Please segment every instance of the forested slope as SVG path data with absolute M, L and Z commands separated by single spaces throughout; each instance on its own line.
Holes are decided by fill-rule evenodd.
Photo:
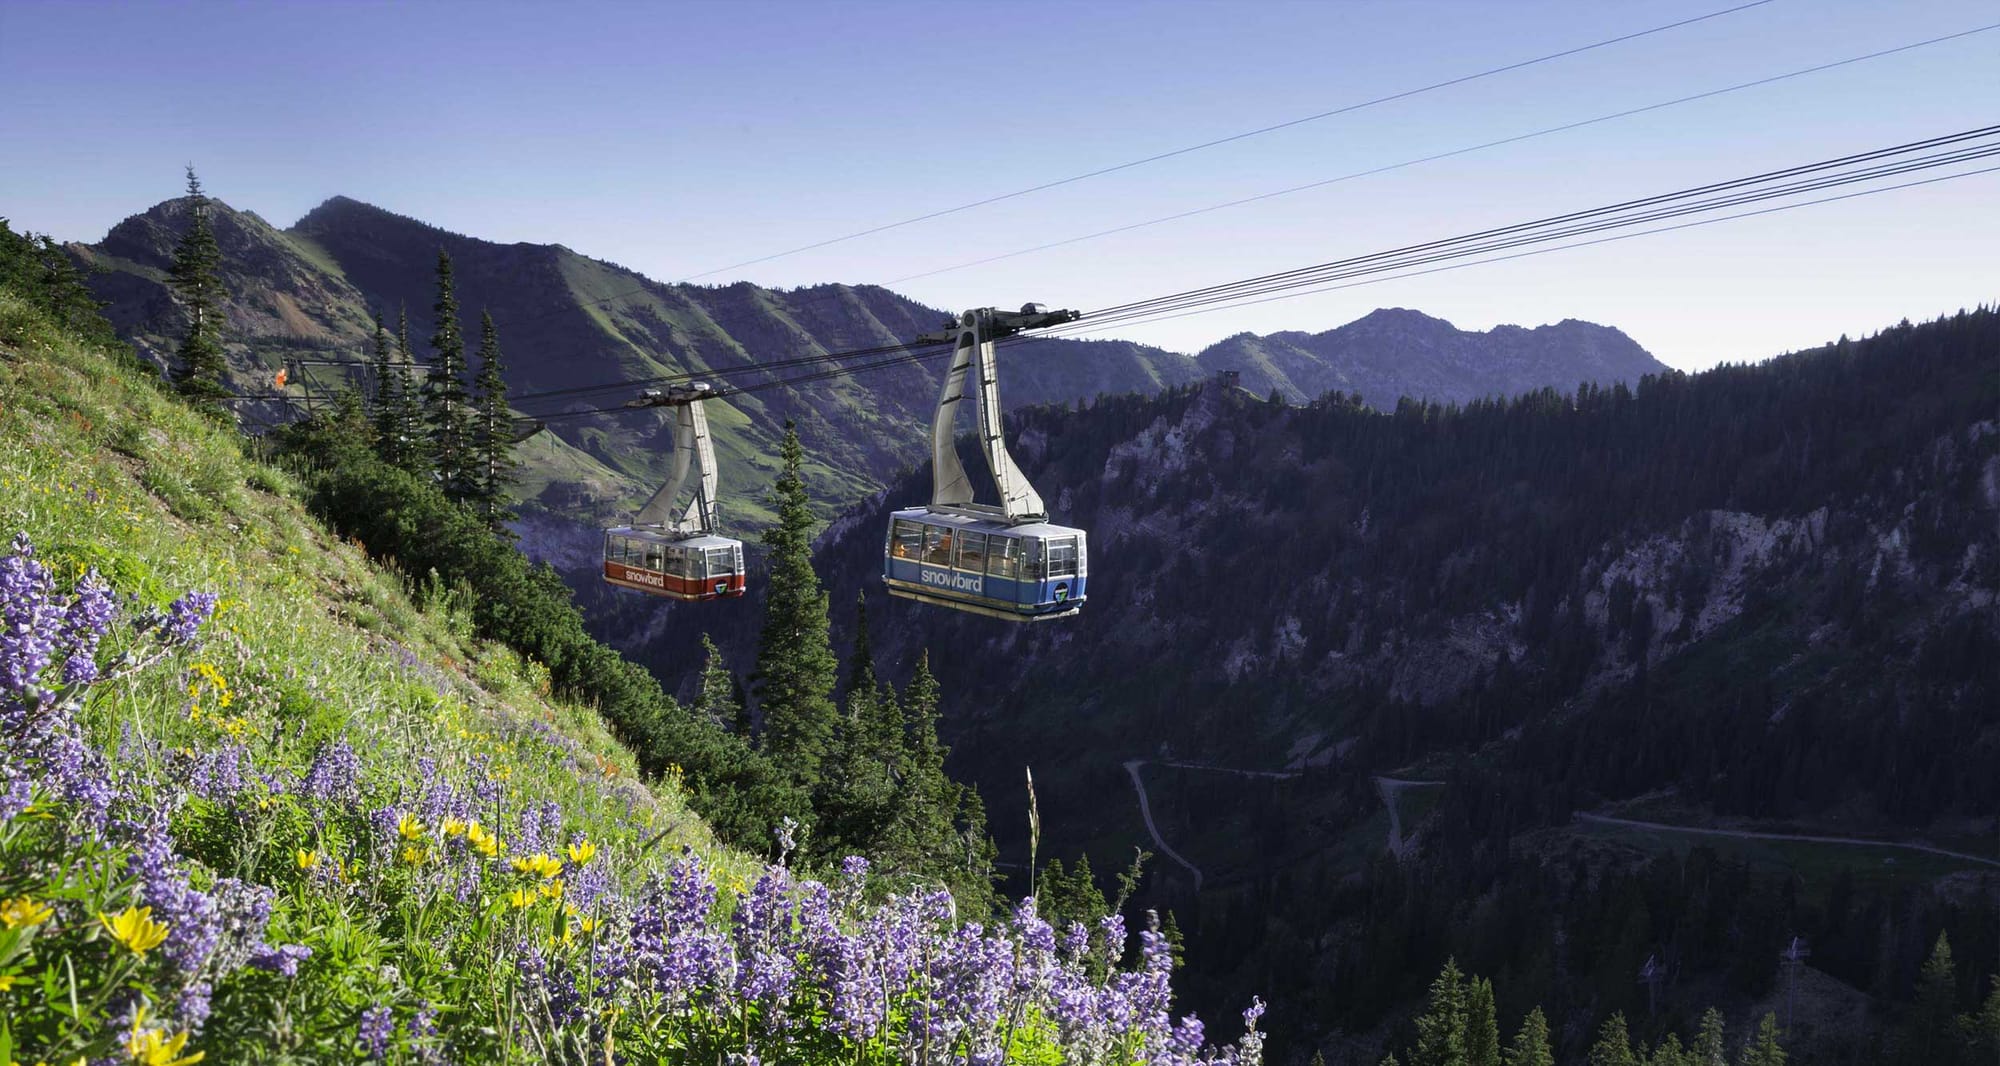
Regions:
M 1751 365 L 1458 406 L 1405 403 L 1384 414 L 1339 394 L 1293 408 L 1210 387 L 1018 415 L 1015 450 L 1060 519 L 1092 530 L 1091 601 L 1075 621 L 1020 629 L 877 598 L 885 511 L 926 498 L 921 470 L 833 527 L 823 549 L 833 590 L 868 589 L 885 660 L 925 647 L 949 692 L 946 734 L 997 812 L 1019 791 L 1020 765 L 1034 766 L 1046 849 L 1113 859 L 1148 837 L 1120 763 L 1131 758 L 1304 772 L 1297 780 L 1256 784 L 1198 771 L 1156 770 L 1155 814 L 1209 876 L 1198 898 L 1180 870 L 1162 865 L 1152 899 L 1176 906 L 1208 988 L 1268 980 L 1299 994 L 1274 1005 L 1293 1024 L 1373 1025 L 1454 950 L 1486 971 L 1536 969 L 1512 994 L 1584 1016 L 1644 993 L 1631 979 L 1649 952 L 1673 950 L 1691 979 L 1742 970 L 1737 995 L 1768 986 L 1784 929 L 1819 931 L 1843 943 L 1825 965 L 1889 1002 L 1905 994 L 1941 921 L 1985 946 L 1993 935 L 1966 928 L 1980 907 L 1902 876 L 1856 888 L 1832 914 L 1724 854 L 1718 881 L 1679 902 L 1636 907 L 1662 875 L 1624 841 L 1569 841 L 1570 812 L 1640 797 L 1680 819 L 1752 818 L 1865 836 L 1964 839 L 1989 854 L 2000 802 L 2000 680 L 1989 667 L 2000 640 L 2000 314 L 1984 309 Z M 1370 862 L 1365 829 L 1382 804 L 1369 775 L 1395 772 L 1447 781 L 1416 870 Z M 1632 897 L 1607 909 L 1571 865 L 1624 869 Z M 996 814 L 1004 858 L 1022 844 Z M 1821 901 L 1833 869 L 1819 868 L 1809 890 Z

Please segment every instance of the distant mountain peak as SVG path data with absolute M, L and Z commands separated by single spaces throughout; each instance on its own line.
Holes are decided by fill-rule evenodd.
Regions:
M 1295 401 L 1310 399 L 1334 390 L 1361 394 L 1370 405 L 1387 411 L 1403 396 L 1448 403 L 1523 393 L 1546 387 L 1570 390 L 1583 380 L 1604 383 L 1633 380 L 1668 369 L 1624 333 L 1614 328 L 1571 318 L 1549 326 L 1500 325 L 1485 331 L 1462 330 L 1446 320 L 1409 308 L 1380 308 L 1344 325 L 1318 333 L 1237 334 L 1207 348 L 1196 358 L 1210 371 L 1239 371 L 1245 387 L 1261 393 L 1273 390 Z

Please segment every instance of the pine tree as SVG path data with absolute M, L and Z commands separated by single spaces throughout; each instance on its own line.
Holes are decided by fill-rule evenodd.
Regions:
M 905 772 L 895 791 L 888 822 L 882 834 L 882 848 L 896 871 L 917 877 L 948 877 L 964 867 L 966 846 L 956 823 L 961 806 L 969 802 L 943 770 L 947 753 L 937 735 L 940 693 L 924 652 L 901 699 L 905 728 Z
M 1690 1059 L 1698 1066 L 1727 1066 L 1726 1033 L 1723 1016 L 1718 1009 L 1712 1007 L 1703 1013 L 1696 1039 L 1690 1050 Z
M 1912 1064 L 1935 1064 L 1945 1061 L 1955 1047 L 1953 1024 L 1956 1019 L 1957 990 L 1955 968 L 1948 936 L 1940 932 L 1918 978 L 1915 1000 L 1902 1043 L 1902 1060 Z
M 440 248 L 437 267 L 437 299 L 434 305 L 435 331 L 430 341 L 436 357 L 424 384 L 424 405 L 431 455 L 439 485 L 452 498 L 465 501 L 472 497 L 477 481 L 472 448 L 473 417 L 465 387 L 465 351 L 454 286 L 452 265 L 449 255 Z
M 701 639 L 704 661 L 697 698 L 691 710 L 697 715 L 708 719 L 723 729 L 734 729 L 741 711 L 740 692 L 734 675 L 728 668 L 723 656 L 708 634 L 704 633 Z
M 1547 1019 L 1538 1005 L 1525 1016 L 1506 1055 L 1506 1066 L 1554 1066 L 1554 1056 L 1550 1046 Z
M 504 523 L 513 517 L 506 505 L 507 489 L 514 479 L 519 467 L 513 457 L 513 428 L 497 331 L 489 312 L 482 311 L 481 342 L 478 351 L 480 366 L 475 383 L 475 419 L 473 432 L 474 496 L 482 513 L 496 530 L 504 528 Z
M 1766 1013 L 1761 1020 L 1757 1033 L 1751 1042 L 1745 1046 L 1738 1060 L 1740 1066 L 1784 1066 L 1786 1055 L 1779 1042 L 1777 1021 L 1774 1013 Z
M 397 395 L 398 377 L 393 362 L 391 345 L 383 317 L 378 310 L 374 315 L 374 329 L 371 368 L 374 379 L 374 390 L 371 407 L 374 423 L 377 455 L 385 464 L 399 465 L 398 451 L 400 428 L 396 421 L 399 402 Z
M 1969 1019 L 1969 1028 L 1973 1035 L 1976 1048 L 1984 1054 L 1982 1061 L 2000 1064 L 2000 975 L 1991 978 L 1991 990 L 1978 1014 Z
M 392 373 L 394 405 L 390 419 L 394 427 L 394 465 L 419 477 L 428 478 L 435 476 L 429 461 L 428 435 L 424 425 L 421 389 L 414 377 L 415 357 L 410 343 L 407 310 L 400 308 Z
M 1473 978 L 1470 984 L 1466 1001 L 1466 1061 L 1469 1066 L 1501 1066 L 1501 1055 L 1494 990 L 1490 981 L 1484 978 Z
M 1632 1046 L 1627 1024 L 1622 1012 L 1613 1014 L 1601 1027 L 1598 1039 L 1589 1052 L 1587 1061 L 1590 1066 L 1640 1066 L 1639 1060 Z
M 180 394 L 211 413 L 221 413 L 219 401 L 229 394 L 224 379 L 226 368 L 220 337 L 224 319 L 221 303 L 224 294 L 219 274 L 223 258 L 209 219 L 210 203 L 191 165 L 187 169 L 187 195 L 190 226 L 178 241 L 168 283 L 190 320 L 179 351 L 179 364 L 173 380 Z
M 827 596 L 811 563 L 811 533 L 814 522 L 802 473 L 804 454 L 794 427 L 788 422 L 781 450 L 782 470 L 774 486 L 777 522 L 763 533 L 769 557 L 765 611 L 754 684 L 763 722 L 763 747 L 774 763 L 795 784 L 809 791 L 815 790 L 833 738 L 838 713 L 832 699 L 839 667 L 830 645 Z
M 1669 1033 L 1646 1060 L 1647 1066 L 1696 1066 L 1691 1052 L 1683 1047 L 1677 1035 Z
M 862 853 L 872 852 L 889 817 L 903 756 L 902 729 L 892 694 L 882 692 L 873 665 L 865 597 L 856 595 L 856 638 L 842 693 L 843 708 L 836 725 L 833 742 L 835 770 L 824 776 L 818 805 L 823 812 L 821 830 L 824 847 Z
M 1466 1021 L 1466 989 L 1463 976 L 1454 959 L 1449 959 L 1430 986 L 1428 1010 L 1416 1020 L 1418 1040 L 1411 1054 L 1411 1066 L 1467 1066 Z

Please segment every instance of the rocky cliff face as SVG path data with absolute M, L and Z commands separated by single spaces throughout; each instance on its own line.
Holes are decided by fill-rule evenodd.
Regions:
M 1381 309 L 1340 328 L 1320 333 L 1282 332 L 1268 335 L 1240 334 L 1205 349 L 1197 358 L 1207 369 L 1240 371 L 1243 385 L 1262 396 L 1274 390 L 1295 403 L 1335 390 L 1360 394 L 1369 405 L 1391 411 L 1401 397 L 1459 403 L 1553 387 L 1566 392 L 1586 381 L 1606 385 L 1637 382 L 1641 377 L 1669 369 L 1619 330 L 1573 319 L 1529 329 L 1507 324 L 1482 333 L 1459 330 L 1446 321 L 1405 309 Z

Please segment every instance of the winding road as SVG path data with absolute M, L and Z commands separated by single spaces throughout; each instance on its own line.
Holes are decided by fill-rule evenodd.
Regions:
M 1397 794 L 1412 787 L 1443 785 L 1443 782 L 1383 777 L 1378 776 L 1374 780 L 1388 813 L 1390 821 L 1388 841 L 1388 849 L 1399 862 L 1406 858 L 1409 850 L 1414 843 L 1414 838 L 1407 840 L 1403 838 Z
M 1141 770 L 1149 760 L 1131 759 L 1122 764 L 1132 781 L 1143 821 L 1160 852 L 1187 870 L 1192 877 L 1195 890 L 1198 894 L 1203 884 L 1203 872 L 1168 844 L 1158 829 L 1150 809 L 1149 799 Z M 1297 772 L 1248 770 L 1167 760 L 1150 760 L 1160 765 L 1172 768 L 1221 773 L 1243 777 L 1277 779 L 1289 779 L 1299 776 Z
M 1581 822 L 1684 834 L 1748 839 L 1862 846 L 1913 851 L 2000 868 L 2000 859 L 1945 849 L 1925 844 L 1874 839 L 1697 827 L 1651 822 L 1578 812 L 1574 817 Z

